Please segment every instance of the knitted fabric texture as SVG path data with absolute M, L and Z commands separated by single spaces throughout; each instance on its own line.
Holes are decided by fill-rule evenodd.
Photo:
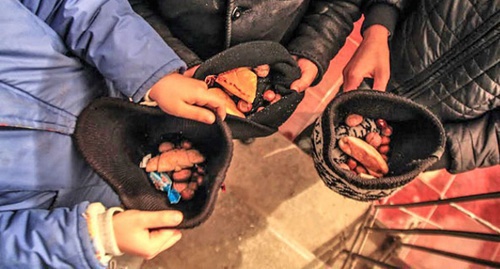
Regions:
M 440 122 L 428 109 L 405 98 L 388 93 L 371 90 L 358 90 L 340 94 L 331 101 L 323 113 L 316 121 L 312 136 L 313 150 L 313 158 L 316 170 L 327 187 L 346 197 L 362 201 L 376 200 L 389 195 L 412 180 L 420 173 L 437 161 L 443 153 L 446 139 L 443 127 Z M 345 120 L 346 116 L 351 113 L 358 114 L 371 119 L 385 119 L 393 129 L 390 145 L 391 150 L 388 156 L 389 173 L 380 178 L 370 179 L 365 179 L 347 170 L 340 168 L 334 157 L 339 150 L 338 145 L 339 136 L 335 132 L 336 127 Z
M 263 100 L 261 96 L 264 91 L 268 89 L 273 89 L 277 92 L 282 95 L 281 99 L 275 103 L 266 106 L 263 110 L 252 113 L 245 118 L 229 115 L 225 118 L 231 130 L 233 138 L 238 139 L 243 139 L 267 136 L 277 132 L 278 128 L 286 121 L 295 110 L 297 106 L 304 97 L 304 93 L 299 93 L 289 88 L 290 84 L 301 76 L 301 72 L 295 61 L 284 47 L 277 42 L 267 41 L 253 41 L 234 46 L 216 55 L 202 63 L 195 73 L 193 77 L 203 80 L 210 75 L 216 75 L 240 67 L 254 67 L 265 64 L 270 65 L 270 75 L 265 78 L 258 78 L 257 93 L 257 97 L 252 106 L 256 108 L 261 104 Z
M 150 210 L 180 210 L 184 215 L 184 220 L 177 228 L 192 228 L 206 220 L 211 214 L 231 160 L 233 148 L 232 139 L 229 128 L 220 118 L 210 125 L 199 122 L 172 116 L 165 113 L 158 108 L 143 106 L 123 100 L 112 98 L 101 98 L 90 104 L 81 114 L 78 119 L 74 137 L 76 144 L 83 156 L 93 169 L 115 190 L 126 209 Z M 163 192 L 156 190 L 148 178 L 145 170 L 139 167 L 142 158 L 155 149 L 170 136 L 179 134 L 189 140 L 206 158 L 206 172 L 209 182 L 199 187 L 193 199 L 174 204 L 169 203 L 167 195 Z

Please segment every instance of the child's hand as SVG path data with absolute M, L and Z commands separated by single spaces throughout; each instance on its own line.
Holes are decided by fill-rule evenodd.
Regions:
M 223 120 L 226 116 L 224 100 L 214 93 L 208 91 L 207 85 L 203 81 L 187 77 L 177 73 L 173 73 L 164 77 L 155 84 L 151 89 L 149 96 L 152 100 L 156 101 L 159 107 L 165 112 L 172 115 L 199 121 L 209 124 L 213 123 L 215 120 L 214 110 Z
M 318 73 L 318 68 L 314 63 L 309 60 L 305 58 L 300 58 L 294 55 L 293 54 L 293 58 L 296 60 L 299 67 L 301 71 L 301 77 L 293 82 L 290 87 L 290 88 L 299 92 L 301 92 L 305 90 L 310 87 L 310 86 L 314 81 L 315 80 Z
M 116 241 L 119 248 L 122 252 L 143 257 L 150 260 L 160 253 L 174 245 L 181 237 L 181 231 L 174 229 L 168 229 L 164 227 L 172 227 L 178 225 L 183 219 L 182 213 L 178 211 L 149 211 L 127 210 L 113 216 L 113 224 Z
M 357 89 L 365 77 L 366 78 L 374 78 L 373 88 L 374 90 L 385 91 L 390 77 L 390 52 L 388 42 L 389 32 L 384 26 L 378 25 L 373 25 L 366 29 L 363 35 L 363 39 L 360 45 L 344 69 L 343 72 L 344 83 L 343 88 L 345 92 Z

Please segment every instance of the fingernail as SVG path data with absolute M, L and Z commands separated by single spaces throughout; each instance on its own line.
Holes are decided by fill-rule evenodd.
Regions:
M 210 124 L 214 123 L 216 119 L 214 114 L 207 114 L 207 116 L 205 118 L 205 123 Z
M 172 217 L 173 221 L 177 222 L 175 223 L 180 223 L 183 219 L 183 215 L 182 213 L 177 211 L 177 213 L 176 211 Z

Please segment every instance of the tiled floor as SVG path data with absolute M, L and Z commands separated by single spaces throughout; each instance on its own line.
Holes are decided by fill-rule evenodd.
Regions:
M 392 228 L 412 228 L 451 229 L 496 234 L 500 234 L 500 199 L 476 202 L 472 202 L 438 206 L 430 206 L 406 209 L 385 209 L 379 212 L 378 219 L 386 226 Z M 444 170 L 429 172 L 423 174 L 382 203 L 407 203 L 445 198 L 500 191 L 500 166 L 483 169 L 477 169 L 466 173 L 455 175 L 450 174 Z M 292 140 L 319 116 L 328 103 L 333 99 L 342 83 L 342 70 L 359 45 L 362 38 L 359 34 L 360 21 L 338 55 L 332 60 L 329 68 L 320 84 L 307 90 L 304 100 L 287 122 L 281 126 L 280 131 L 283 135 Z M 496 243 L 477 240 L 464 239 L 442 236 L 424 236 L 413 235 L 404 238 L 405 242 L 435 248 L 488 260 L 494 260 L 500 263 L 500 245 Z M 465 262 L 430 254 L 416 250 L 403 249 L 399 255 L 406 262 L 416 268 L 486 268 Z
M 500 199 L 490 199 L 471 202 L 467 202 L 403 209 L 402 208 L 381 210 L 378 214 L 378 219 L 388 227 L 406 229 L 410 228 L 441 229 L 464 231 L 491 234 L 496 235 L 500 234 Z M 452 175 L 443 170 L 429 173 L 425 173 L 389 198 L 381 203 L 398 204 L 456 197 L 478 194 L 500 192 L 500 165 L 476 170 L 456 175 Z M 476 240 L 446 236 L 417 235 L 403 236 L 403 242 L 446 251 L 478 258 L 500 262 L 500 247 L 498 243 L 481 240 Z M 417 250 L 403 248 L 398 256 L 416 268 L 487 268 L 458 260 L 430 254 Z

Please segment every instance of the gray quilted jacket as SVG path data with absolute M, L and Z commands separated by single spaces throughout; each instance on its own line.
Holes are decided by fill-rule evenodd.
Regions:
M 425 105 L 442 119 L 447 133 L 447 152 L 439 165 L 447 167 L 450 172 L 455 173 L 499 164 L 499 135 L 500 115 L 499 110 L 500 98 L 500 0 L 416 0 L 395 31 L 391 43 L 391 64 L 392 68 L 390 90 Z

